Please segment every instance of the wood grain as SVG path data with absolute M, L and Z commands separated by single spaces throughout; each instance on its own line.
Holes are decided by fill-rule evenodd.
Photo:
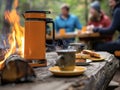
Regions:
M 119 65 L 118 60 L 112 55 L 108 53 L 104 52 L 100 52 L 101 55 L 106 58 L 106 60 L 102 62 L 94 62 L 89 66 L 87 66 L 87 70 L 84 74 L 77 77 L 56 77 L 52 75 L 53 74 L 48 71 L 48 68 L 54 65 L 55 64 L 55 60 L 57 56 L 57 54 L 55 53 L 48 53 L 47 56 L 48 63 L 48 67 L 36 68 L 34 69 L 37 75 L 37 76 L 36 80 L 32 83 L 17 84 L 13 86 L 14 85 L 0 86 L 0 90 L 7 90 L 9 87 L 9 90 L 39 90 L 37 89 L 44 90 L 105 90 L 110 81 L 111 80 Z

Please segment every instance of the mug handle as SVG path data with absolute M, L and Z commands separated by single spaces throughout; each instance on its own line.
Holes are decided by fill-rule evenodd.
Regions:
M 57 59 L 56 60 L 56 65 L 58 65 L 60 67 L 64 68 L 63 64 L 64 65 L 65 64 L 60 63 L 63 61 L 64 63 L 64 56 L 63 55 L 59 55 Z M 61 60 L 62 60 L 62 61 L 61 62 Z

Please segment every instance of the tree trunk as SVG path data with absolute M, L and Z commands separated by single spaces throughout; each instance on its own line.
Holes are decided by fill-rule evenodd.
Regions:
M 4 17 L 3 24 L 2 33 L 1 37 L 2 41 L 0 44 L 0 48 L 4 48 L 3 40 L 7 41 L 6 42 L 6 45 L 10 45 L 8 43 L 7 37 L 8 39 L 8 35 L 10 32 L 10 24 L 7 20 L 6 21 Z M 13 2 L 15 0 L 6 0 L 6 6 L 5 11 L 11 11 Z
M 85 11 L 85 16 L 86 24 L 87 26 L 88 20 L 88 0 L 85 0 L 85 6 L 86 10 Z
M 2 5 L 2 0 L 0 0 L 0 10 Z

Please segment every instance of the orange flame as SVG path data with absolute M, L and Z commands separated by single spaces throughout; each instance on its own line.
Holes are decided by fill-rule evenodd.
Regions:
M 11 12 L 7 11 L 5 13 L 5 18 L 8 22 L 9 20 L 10 25 L 11 23 L 11 27 L 12 31 L 11 29 L 11 35 L 10 33 L 8 39 L 10 46 L 9 50 L 5 56 L 5 59 L 9 57 L 10 55 L 15 53 L 17 49 L 17 53 L 19 53 L 21 57 L 24 57 L 24 28 L 20 25 L 19 21 L 20 23 L 20 17 L 17 12 L 15 8 L 17 7 L 15 6 L 15 7 Z M 15 4 L 14 5 L 17 5 L 17 1 L 19 0 L 15 0 Z
M 10 46 L 5 55 L 5 56 L 4 60 L 0 62 L 0 69 L 1 71 L 4 66 L 4 63 L 9 56 L 16 53 L 16 52 L 22 57 L 24 57 L 24 29 L 20 24 L 20 17 L 17 12 L 16 9 L 18 5 L 18 0 L 14 0 L 13 9 L 13 11 L 12 9 L 9 13 L 9 11 L 5 11 L 5 18 L 11 25 L 11 32 L 8 37 L 8 41 Z M 5 40 L 4 43 L 5 44 L 6 44 Z

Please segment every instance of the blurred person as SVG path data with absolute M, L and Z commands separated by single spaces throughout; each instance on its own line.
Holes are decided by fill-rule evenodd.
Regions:
M 110 18 L 106 15 L 104 14 L 106 13 L 102 12 L 101 7 L 99 1 L 95 1 L 91 3 L 90 6 L 90 13 L 89 11 L 90 15 L 90 18 L 88 24 L 89 25 L 93 25 L 95 27 L 105 28 L 109 26 L 111 23 L 111 22 Z M 109 35 L 103 39 L 105 39 L 105 41 L 111 41 L 113 36 L 114 35 Z
M 96 32 L 100 33 L 102 35 L 110 35 L 115 33 L 115 31 L 119 31 L 120 33 L 120 0 L 109 0 L 109 4 L 112 10 L 113 19 L 112 22 L 109 27 L 105 28 L 94 28 L 93 31 Z M 112 42 L 102 43 L 96 44 L 94 45 L 94 49 L 97 51 L 107 51 L 113 54 L 114 54 L 116 50 L 120 50 L 120 35 L 117 40 Z
M 63 4 L 65 5 L 62 5 L 61 10 L 61 14 L 60 15 L 56 17 L 55 22 L 55 28 L 57 33 L 60 33 L 61 28 L 63 31 L 64 29 L 66 33 L 76 32 L 75 31 L 75 29 L 81 30 L 82 29 L 82 25 L 81 25 L 79 20 L 77 16 L 70 14 L 70 8 L 67 4 Z M 71 39 L 64 39 L 65 42 L 68 43 L 74 42 L 75 39 L 73 38 L 69 38 Z

